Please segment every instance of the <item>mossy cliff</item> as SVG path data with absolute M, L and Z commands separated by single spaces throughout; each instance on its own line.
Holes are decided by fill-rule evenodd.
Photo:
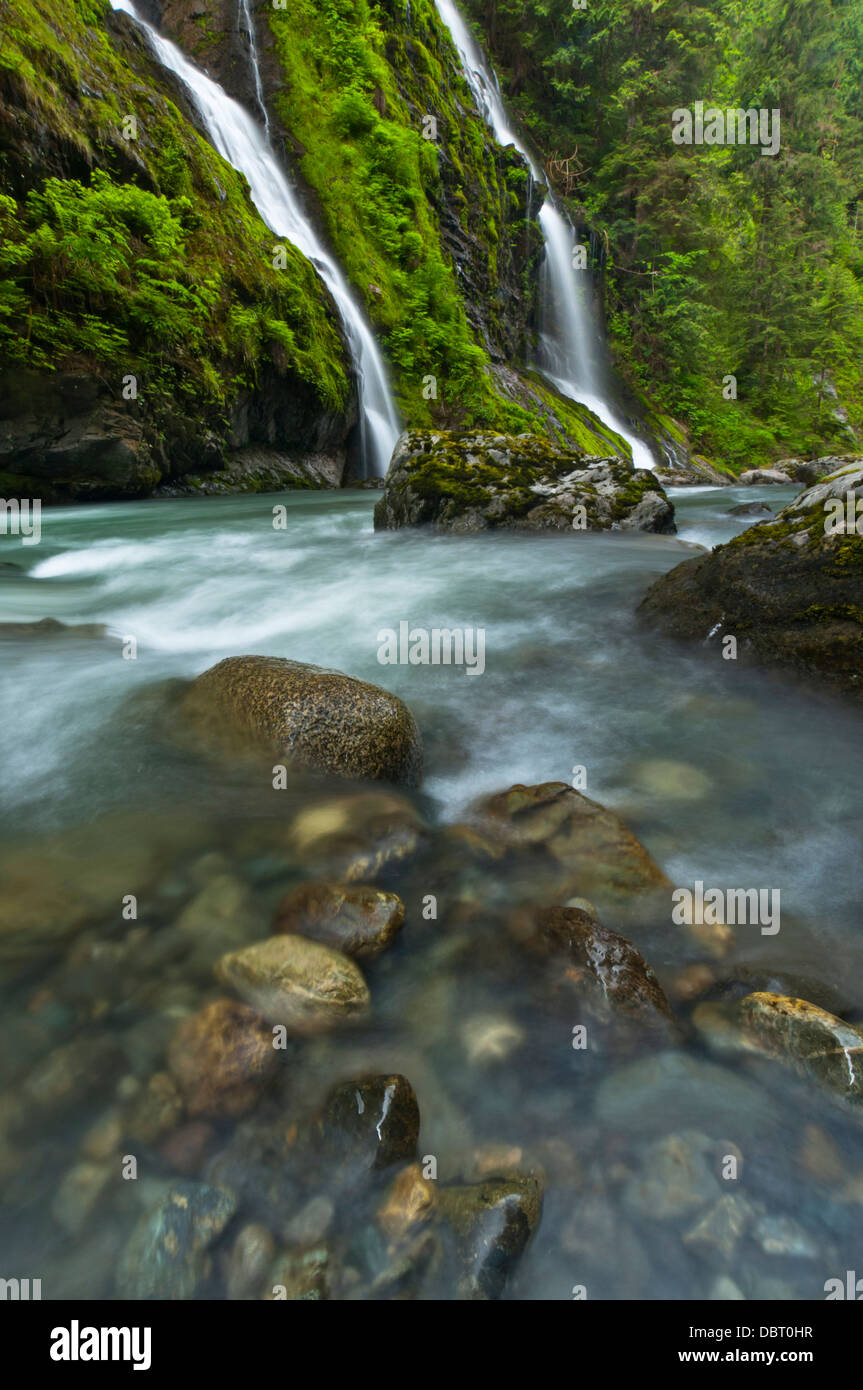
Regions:
M 548 432 L 552 438 L 595 452 L 622 450 L 622 442 L 590 414 L 523 369 L 532 349 L 537 264 L 543 244 L 536 217 L 540 202 L 522 158 L 494 142 L 464 81 L 458 57 L 432 0 L 293 0 L 281 9 L 264 0 L 250 0 L 268 116 L 275 140 L 382 339 L 403 417 L 409 426 L 480 427 Z M 253 110 L 256 104 L 246 36 L 239 31 L 239 7 L 230 0 L 160 0 L 161 27 Z
M 273 236 L 250 203 L 247 185 L 204 139 L 184 93 L 154 61 L 134 24 L 102 0 L 0 0 L 0 459 L 0 495 L 40 495 L 45 501 L 141 495 L 194 474 L 202 487 L 214 471 L 247 487 L 340 480 L 356 409 L 355 390 L 336 312 L 310 263 L 289 247 L 287 269 L 273 268 Z

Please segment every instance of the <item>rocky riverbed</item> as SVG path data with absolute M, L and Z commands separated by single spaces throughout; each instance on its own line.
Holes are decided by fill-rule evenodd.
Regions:
M 863 1010 L 851 850 L 860 782 L 850 709 L 788 690 L 751 669 L 719 672 L 612 616 L 707 525 L 746 535 L 730 492 L 680 503 L 682 536 L 506 537 L 489 550 L 486 537 L 371 536 L 372 497 L 294 501 L 304 540 L 265 539 L 265 498 L 50 515 L 46 552 L 8 583 L 12 621 L 37 623 L 48 605 L 79 639 L 45 628 L 4 639 L 16 664 L 18 727 L 4 717 L 6 781 L 0 899 L 3 1018 L 0 1192 L 9 1258 L 50 1297 L 216 1299 L 823 1298 L 825 1282 L 854 1268 L 863 1222 Z M 470 615 L 488 627 L 490 667 L 476 684 L 461 672 L 380 666 L 375 635 L 400 610 Z M 784 909 L 778 935 L 723 920 L 677 924 L 672 895 L 697 879 L 779 885 Z M 536 643 L 533 606 L 508 630 L 526 573 L 574 649 Z M 821 773 L 793 769 L 788 750 L 805 727 Z M 242 517 L 260 558 L 256 602 L 241 587 L 248 560 Z M 293 632 L 267 638 L 260 624 L 276 605 Z M 248 636 L 223 627 L 227 584 Z M 351 561 L 348 589 L 333 579 L 333 544 Z M 208 602 L 216 602 L 205 656 L 187 650 L 206 627 Z M 138 665 L 120 654 L 135 630 L 142 637 Z M 446 599 L 414 584 L 446 576 Z M 197 578 L 176 593 L 185 555 Z M 28 707 L 43 737 L 29 738 Z M 325 746 L 308 739 L 324 723 Z

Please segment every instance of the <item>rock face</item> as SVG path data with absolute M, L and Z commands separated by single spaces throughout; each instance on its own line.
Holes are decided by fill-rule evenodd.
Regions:
M 750 527 L 738 537 L 708 554 L 682 563 L 650 588 L 638 611 L 645 620 L 677 638 L 695 640 L 720 650 L 726 634 L 738 638 L 738 659 L 819 677 L 844 693 L 860 696 L 863 686 L 863 536 L 840 522 L 827 529 L 839 507 L 853 509 L 863 501 L 863 466 L 852 465 L 802 493 L 773 520 Z
M 771 468 L 749 470 L 739 475 L 739 482 L 745 485 L 768 484 L 786 484 L 797 482 L 808 487 L 842 469 L 851 466 L 863 464 L 863 459 L 855 455 L 827 456 L 812 460 L 806 460 L 795 458 L 780 460 Z
M 448 433 L 414 430 L 401 435 L 390 463 L 383 496 L 375 509 L 375 528 L 379 530 L 429 524 L 437 530 L 464 533 L 493 529 L 537 531 L 633 530 L 663 533 L 674 532 L 674 510 L 650 470 L 634 470 L 624 459 L 592 457 L 560 448 L 538 435 L 510 436 L 479 432 Z
M 181 700 L 180 716 L 205 744 L 226 751 L 259 748 L 299 769 L 331 773 L 348 778 L 378 780 L 413 785 L 419 781 L 422 765 L 422 742 L 412 715 L 400 699 L 379 687 L 336 672 L 282 658 L 249 656 L 228 658 L 196 678 Z
M 235 989 L 248 1004 L 270 1022 L 283 1025 L 292 1033 L 303 1034 L 323 1031 L 364 1012 L 370 1001 L 369 991 L 357 967 L 344 956 L 328 947 L 299 936 L 286 935 L 274 937 L 225 956 L 216 965 L 217 978 Z
M 367 885 L 353 884 L 343 885 L 315 882 L 304 884 L 287 894 L 278 904 L 274 915 L 273 930 L 278 933 L 297 933 L 331 946 L 356 959 L 372 959 L 386 949 L 404 922 L 404 906 L 396 894 Z

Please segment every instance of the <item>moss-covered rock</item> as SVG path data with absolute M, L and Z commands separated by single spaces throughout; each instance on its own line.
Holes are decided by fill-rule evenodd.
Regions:
M 863 535 L 842 523 L 830 524 L 839 504 L 844 512 L 850 496 L 852 510 L 863 501 L 863 468 L 853 463 L 802 493 L 773 519 L 748 528 L 732 541 L 673 569 L 650 588 L 639 610 L 645 620 L 674 636 L 721 650 L 725 636 L 736 636 L 738 659 L 788 669 L 825 680 L 835 688 L 859 698 L 863 689 Z
M 384 494 L 375 509 L 375 529 L 428 524 L 439 530 L 466 532 L 493 529 L 584 531 L 632 529 L 656 532 L 674 531 L 673 507 L 649 470 L 636 470 L 621 458 L 596 458 L 556 446 L 539 435 L 506 436 L 480 432 L 444 433 L 417 430 L 406 432 L 398 442 L 388 471 Z

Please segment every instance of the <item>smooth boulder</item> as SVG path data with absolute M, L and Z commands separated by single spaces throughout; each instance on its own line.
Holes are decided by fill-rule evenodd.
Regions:
M 364 1013 L 370 1002 L 369 991 L 359 969 L 351 960 L 329 947 L 297 935 L 279 935 L 222 957 L 216 965 L 217 978 L 234 989 L 242 999 L 271 1023 L 283 1025 L 289 1033 L 310 1034 L 326 1030 Z
M 341 777 L 414 785 L 420 781 L 423 757 L 420 733 L 409 710 L 398 697 L 379 687 L 338 672 L 282 658 L 259 656 L 229 657 L 195 679 L 179 700 L 180 721 L 207 747 L 222 752 L 260 751 L 297 770 L 330 773 Z

